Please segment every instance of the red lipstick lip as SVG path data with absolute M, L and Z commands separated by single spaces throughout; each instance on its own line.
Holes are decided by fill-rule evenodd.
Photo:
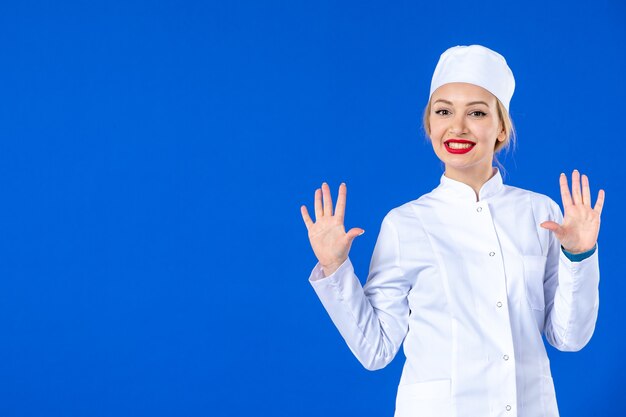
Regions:
M 456 139 L 449 139 L 443 142 L 446 149 L 449 153 L 456 154 L 464 154 L 470 152 L 476 144 L 475 142 L 467 140 L 462 139 L 458 139 L 454 138 Z M 450 147 L 449 148 L 449 143 L 454 143 L 471 144 L 472 146 L 462 149 L 454 149 Z

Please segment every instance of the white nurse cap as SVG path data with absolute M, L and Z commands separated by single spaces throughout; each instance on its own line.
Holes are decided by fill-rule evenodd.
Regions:
M 477 85 L 489 91 L 500 100 L 507 110 L 515 88 L 515 82 L 512 72 L 503 56 L 492 50 L 479 45 L 471 45 L 469 46 L 456 46 L 448 49 L 442 54 L 436 67 L 431 82 L 430 97 L 436 89 L 445 84 L 455 82 L 463 82 Z

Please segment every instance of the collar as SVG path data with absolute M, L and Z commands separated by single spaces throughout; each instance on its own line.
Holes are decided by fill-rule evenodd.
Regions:
M 436 190 L 445 194 L 445 198 L 461 199 L 467 201 L 476 202 L 476 196 L 474 190 L 468 185 L 458 181 L 449 178 L 444 175 L 441 176 L 440 184 Z M 492 197 L 501 191 L 504 187 L 502 177 L 498 169 L 494 167 L 494 174 L 481 188 L 479 192 L 479 201 Z

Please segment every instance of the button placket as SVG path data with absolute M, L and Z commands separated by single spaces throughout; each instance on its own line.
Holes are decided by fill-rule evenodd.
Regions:
M 489 257 L 492 261 L 486 261 L 485 268 L 491 272 L 499 274 L 498 276 L 502 276 L 503 272 L 499 265 L 501 248 L 498 241 L 489 207 L 488 204 L 478 204 L 473 207 L 476 214 L 475 221 L 486 231 L 490 231 L 491 239 L 485 242 L 487 245 L 483 246 L 481 252 Z M 511 347 L 509 343 L 503 343 L 499 349 L 495 350 L 492 360 L 497 360 L 499 350 L 501 361 L 497 364 L 503 376 L 506 376 L 501 387 L 501 395 L 499 395 L 502 401 L 497 408 L 502 407 L 500 412 L 505 411 L 506 415 L 512 415 L 512 402 L 505 402 L 508 397 L 513 402 L 515 398 L 515 363 L 511 360 L 512 356 L 506 355 L 505 352 L 510 352 Z M 491 307 L 481 304 L 483 308 L 491 309 L 495 306 L 498 314 L 490 314 L 486 311 L 483 312 L 488 318 L 489 325 L 500 330 L 505 333 L 510 330 L 508 316 L 508 309 L 504 309 L 507 298 L 506 282 L 502 280 L 492 287 L 490 293 L 490 299 L 496 301 L 492 301 Z

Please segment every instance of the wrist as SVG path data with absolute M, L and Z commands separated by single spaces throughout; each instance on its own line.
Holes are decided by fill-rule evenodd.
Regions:
M 344 260 L 330 264 L 326 265 L 320 264 L 324 276 L 327 277 L 331 275 L 338 270 L 341 265 L 345 262 L 345 258 Z

